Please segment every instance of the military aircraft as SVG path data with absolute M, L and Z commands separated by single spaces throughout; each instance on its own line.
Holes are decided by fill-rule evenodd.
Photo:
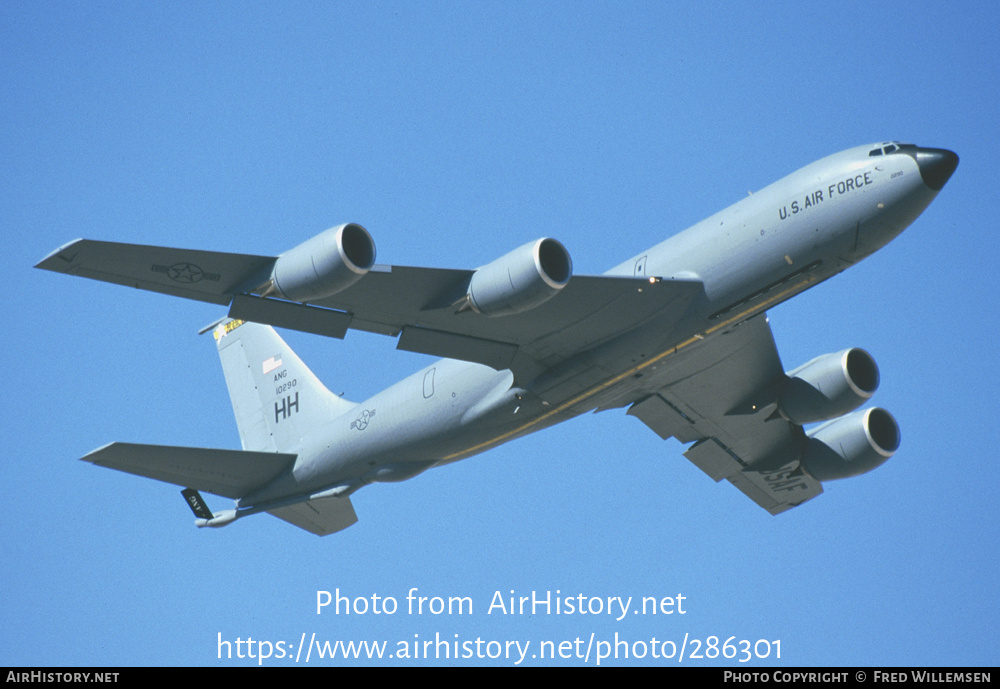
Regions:
M 406 480 L 430 468 L 458 461 L 586 412 L 624 408 L 660 436 L 692 444 L 683 454 L 716 482 L 725 479 L 773 515 L 821 494 L 822 482 L 862 474 L 885 462 L 900 446 L 900 429 L 891 414 L 877 407 L 854 411 L 874 394 L 880 375 L 872 356 L 858 347 L 823 355 L 785 373 L 764 311 L 849 267 L 888 243 L 919 216 L 955 172 L 959 156 L 948 150 L 887 142 L 847 150 L 815 162 L 598 276 L 573 276 L 570 256 L 560 241 L 539 238 L 473 271 L 377 265 L 372 236 L 352 222 L 328 229 L 277 257 L 78 240 L 61 247 L 37 264 L 39 268 L 227 306 L 229 315 L 204 329 L 213 331 L 242 440 L 242 450 L 111 443 L 83 457 L 87 462 L 179 485 L 200 526 L 216 527 L 264 511 L 321 536 L 341 530 L 358 521 L 349 496 L 367 483 Z M 342 338 L 350 328 L 396 337 L 399 349 L 445 357 L 359 404 L 331 394 L 270 326 Z M 214 514 L 199 492 L 235 499 L 234 508 Z

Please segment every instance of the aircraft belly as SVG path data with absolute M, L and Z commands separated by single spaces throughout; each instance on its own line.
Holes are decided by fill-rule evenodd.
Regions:
M 495 418 L 511 415 L 516 405 L 511 387 L 512 377 L 509 371 L 498 372 L 481 365 L 444 359 L 361 403 L 348 414 L 334 420 L 323 428 L 304 438 L 294 470 L 247 498 L 249 503 L 273 500 L 324 489 L 338 484 L 357 485 L 378 481 L 395 481 L 411 477 L 437 463 L 444 457 L 479 442 L 497 426 Z

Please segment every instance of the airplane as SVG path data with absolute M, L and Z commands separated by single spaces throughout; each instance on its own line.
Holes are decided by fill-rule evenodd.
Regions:
M 332 227 L 276 257 L 79 240 L 55 250 L 35 267 L 226 306 L 229 314 L 201 331 L 213 332 L 238 425 L 242 451 L 111 442 L 81 459 L 99 465 L 178 485 L 201 527 L 219 527 L 263 511 L 320 536 L 335 533 L 358 521 L 349 496 L 366 484 L 407 480 L 430 468 L 464 459 L 586 412 L 623 409 L 661 437 L 690 444 L 683 455 L 715 481 L 726 480 L 773 515 L 819 496 L 824 482 L 866 473 L 889 459 L 900 446 L 900 428 L 891 413 L 878 407 L 859 409 L 875 392 L 881 377 L 872 355 L 857 347 L 821 355 L 786 373 L 781 363 L 765 311 L 868 257 L 908 227 L 940 192 L 959 164 L 955 152 L 893 141 L 852 148 L 816 161 L 598 276 L 574 276 L 568 250 L 552 237 L 534 240 L 473 271 L 375 264 L 375 243 L 367 230 L 354 222 Z M 278 335 L 274 326 L 342 339 L 351 328 L 397 338 L 397 348 L 444 358 L 358 404 L 331 393 Z M 201 491 L 235 500 L 233 508 L 213 513 Z

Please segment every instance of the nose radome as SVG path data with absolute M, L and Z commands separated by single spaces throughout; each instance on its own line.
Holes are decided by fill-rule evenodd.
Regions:
M 921 176 L 926 186 L 935 191 L 940 191 L 956 169 L 959 161 L 958 155 L 948 149 L 918 148 L 915 157 Z

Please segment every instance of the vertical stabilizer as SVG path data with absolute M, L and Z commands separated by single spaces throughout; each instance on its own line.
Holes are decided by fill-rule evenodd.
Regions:
M 216 327 L 214 333 L 244 450 L 283 452 L 295 450 L 303 436 L 353 408 L 355 404 L 342 399 L 328 390 L 270 326 L 236 320 L 228 320 Z

